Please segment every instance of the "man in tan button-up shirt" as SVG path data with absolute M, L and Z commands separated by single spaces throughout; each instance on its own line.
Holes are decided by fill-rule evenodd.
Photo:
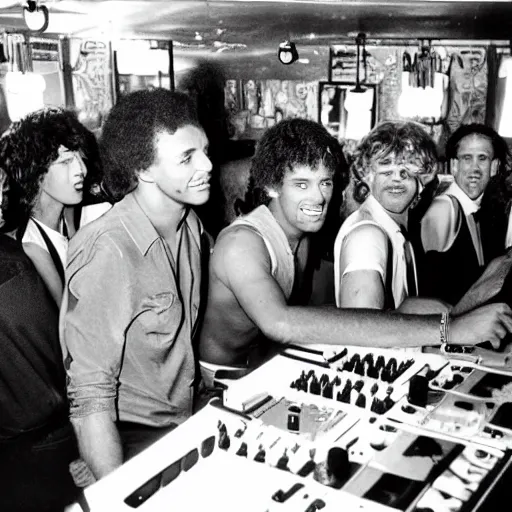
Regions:
M 112 110 L 104 126 L 101 142 L 106 187 L 119 201 L 110 211 L 78 232 L 70 244 L 65 290 L 61 319 L 61 335 L 64 355 L 68 361 L 68 390 L 72 418 L 82 455 L 99 479 L 191 415 L 195 369 L 191 340 L 198 316 L 200 287 L 202 225 L 189 206 L 202 204 L 208 200 L 211 163 L 207 155 L 208 142 L 187 96 L 161 89 L 133 93 L 122 99 Z

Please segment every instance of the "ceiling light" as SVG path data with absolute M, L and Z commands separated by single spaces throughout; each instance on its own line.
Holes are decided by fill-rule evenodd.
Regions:
M 278 57 L 281 63 L 286 65 L 290 64 L 294 62 L 299 59 L 298 53 L 296 47 L 294 43 L 289 41 L 285 41 L 279 45 L 278 53 Z
M 39 5 L 39 2 L 34 0 L 28 0 L 23 6 L 23 16 L 26 25 L 31 32 L 40 33 L 44 32 L 47 29 L 49 21 L 49 15 L 48 8 L 44 5 Z

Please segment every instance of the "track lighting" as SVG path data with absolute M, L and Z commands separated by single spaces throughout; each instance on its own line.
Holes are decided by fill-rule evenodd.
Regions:
M 44 5 L 39 5 L 38 0 L 28 0 L 23 6 L 23 15 L 26 25 L 31 32 L 38 33 L 42 33 L 47 29 L 49 22 L 49 15 L 48 8 Z
M 278 51 L 278 55 L 279 61 L 283 64 L 288 65 L 298 60 L 299 56 L 296 47 L 294 43 L 289 41 L 285 41 L 279 45 Z

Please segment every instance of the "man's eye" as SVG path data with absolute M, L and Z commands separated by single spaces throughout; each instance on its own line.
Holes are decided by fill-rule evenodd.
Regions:
M 191 160 L 191 155 L 188 155 L 188 156 L 183 159 L 182 159 L 180 163 L 182 164 L 186 164 L 190 162 Z
M 326 187 L 332 187 L 333 185 L 333 181 L 331 180 L 327 180 L 323 182 L 322 181 L 322 185 Z
M 305 183 L 297 183 L 297 185 L 296 183 L 297 187 L 303 189 L 304 191 L 307 187 Z

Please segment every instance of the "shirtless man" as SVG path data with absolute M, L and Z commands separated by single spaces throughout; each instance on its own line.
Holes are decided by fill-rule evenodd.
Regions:
M 220 233 L 210 262 L 209 295 L 199 346 L 200 363 L 205 384 L 211 386 L 216 370 L 236 367 L 249 368 L 255 364 L 255 348 L 267 348 L 264 341 L 271 340 L 280 344 L 341 344 L 392 347 L 440 346 L 440 315 L 404 315 L 365 309 L 342 309 L 297 305 L 296 300 L 307 260 L 309 235 L 318 231 L 323 226 L 337 173 L 344 171 L 340 180 L 346 185 L 346 170 L 340 168 L 342 152 L 338 142 L 318 123 L 301 119 L 288 119 L 267 130 L 260 141 L 252 162 L 250 187 L 248 193 L 255 208 L 251 213 L 235 221 Z M 484 307 L 449 322 L 449 343 L 477 344 L 488 340 L 496 344 L 512 327 L 512 312 L 505 304 Z

